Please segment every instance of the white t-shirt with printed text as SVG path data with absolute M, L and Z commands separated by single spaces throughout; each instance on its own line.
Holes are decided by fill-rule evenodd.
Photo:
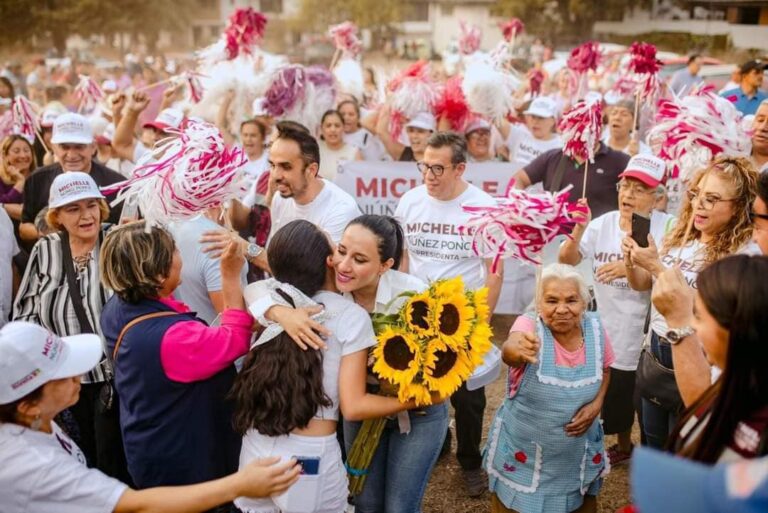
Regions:
M 338 243 L 347 224 L 353 219 L 359 216 L 361 212 L 354 198 L 336 185 L 327 180 L 323 180 L 323 188 L 313 201 L 304 205 L 299 204 L 292 198 L 284 198 L 278 194 L 273 197 L 271 207 L 271 224 L 270 239 L 277 230 L 294 220 L 303 219 L 313 223 L 329 234 L 334 243 Z
M 455 199 L 448 201 L 441 201 L 430 196 L 424 184 L 409 191 L 402 196 L 395 212 L 395 217 L 401 224 L 405 233 L 406 243 L 408 251 L 409 273 L 427 282 L 445 278 L 453 278 L 460 275 L 468 289 L 476 289 L 484 286 L 486 275 L 483 259 L 475 255 L 472 249 L 472 236 L 459 234 L 459 228 L 469 220 L 470 215 L 462 210 L 462 204 L 487 206 L 496 204 L 492 197 L 469 183 L 467 189 Z
M 3 463 L 0 467 L 0 510 L 4 513 L 111 513 L 128 487 L 119 481 L 86 466 L 83 454 L 74 442 L 53 422 L 51 434 L 33 430 L 14 424 L 2 423 L 0 427 L 0 459 Z
M 611 340 L 615 354 L 615 361 L 612 367 L 622 370 L 631 371 L 636 370 L 644 335 L 644 325 L 650 301 L 650 291 L 636 291 L 631 288 L 626 278 L 621 278 L 604 285 L 595 279 L 594 288 L 599 313 L 604 326 Z M 619 228 L 620 213 L 617 209 L 590 221 L 579 244 L 579 251 L 583 259 L 591 259 L 593 275 L 596 275 L 598 269 L 605 264 L 623 260 L 622 239 L 628 234 Z M 664 236 L 674 223 L 675 218 L 659 211 L 652 211 L 650 233 L 657 247 L 661 247 Z
M 563 143 L 561 138 L 558 134 L 554 134 L 550 139 L 546 140 L 536 139 L 531 133 L 525 125 L 511 125 L 509 134 L 507 138 L 506 144 L 509 150 L 509 160 L 519 162 L 525 165 L 529 163 L 544 152 L 554 149 L 558 149 L 563 147 Z

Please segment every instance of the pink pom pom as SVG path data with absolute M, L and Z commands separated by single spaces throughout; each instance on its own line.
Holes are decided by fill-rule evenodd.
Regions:
M 187 219 L 209 208 L 216 207 L 233 198 L 241 197 L 244 191 L 243 168 L 248 159 L 240 147 L 226 147 L 220 132 L 214 125 L 189 119 L 178 132 L 179 137 L 163 140 L 145 157 L 139 161 L 131 179 L 101 189 L 106 193 L 120 192 L 113 205 L 129 198 L 137 200 L 142 213 L 151 224 L 172 220 Z
M 357 35 L 358 29 L 356 25 L 350 21 L 329 27 L 329 35 L 334 39 L 334 43 L 337 49 L 342 51 L 346 55 L 352 57 L 359 55 L 362 51 L 363 45 Z
M 387 88 L 391 93 L 390 101 L 391 111 L 389 130 L 392 137 L 396 139 L 400 136 L 402 128 L 407 120 L 422 112 L 432 113 L 436 102 L 438 98 L 437 87 L 430 77 L 429 63 L 425 61 L 418 61 L 407 68 L 389 82 Z
M 655 46 L 651 44 L 642 42 L 634 42 L 630 48 L 630 59 L 628 67 L 631 72 L 639 75 L 639 88 L 636 93 L 640 95 L 641 99 L 654 98 L 658 95 L 660 85 L 658 76 L 662 63 L 657 59 L 656 55 L 657 51 Z
M 31 142 L 35 140 L 36 134 L 40 129 L 37 113 L 38 109 L 36 105 L 32 103 L 23 95 L 19 95 L 13 99 L 11 109 L 13 124 L 13 133 L 22 135 Z
M 560 131 L 565 142 L 563 153 L 571 158 L 594 162 L 594 153 L 602 131 L 602 106 L 599 101 L 587 102 L 582 100 L 564 113 L 558 125 Z
M 473 215 L 466 224 L 459 227 L 460 233 L 473 236 L 472 247 L 475 254 L 481 257 L 493 259 L 492 272 L 495 272 L 501 258 L 512 258 L 536 264 L 540 263 L 539 257 L 545 246 L 560 235 L 570 235 L 575 224 L 574 214 L 586 215 L 586 208 L 580 205 L 568 203 L 570 186 L 557 193 L 546 192 L 534 194 L 514 188 L 511 182 L 505 198 L 496 198 L 496 204 L 492 206 L 482 206 L 462 205 L 462 209 Z
M 661 158 L 667 161 L 669 175 L 673 178 L 681 177 L 685 179 L 700 168 L 705 167 L 711 159 L 721 154 L 748 156 L 751 149 L 751 134 L 742 127 L 742 116 L 728 100 L 719 96 L 711 84 L 695 89 L 686 97 L 659 101 L 656 117 L 656 122 L 649 132 L 648 141 L 654 152 Z
M 601 56 L 599 45 L 596 41 L 588 41 L 572 50 L 567 61 L 567 67 L 578 74 L 584 74 L 590 71 L 595 71 L 599 64 Z
M 466 23 L 462 20 L 459 21 L 460 29 L 460 35 L 458 43 L 460 52 L 464 55 L 471 55 L 480 49 L 482 37 L 482 33 L 479 27 Z
M 84 75 L 79 75 L 79 81 L 74 90 L 74 93 L 78 103 L 78 111 L 90 112 L 93 111 L 105 95 L 100 86 L 92 79 L 88 76 Z
M 250 7 L 236 9 L 229 19 L 229 23 L 224 33 L 227 59 L 232 60 L 242 53 L 251 54 L 254 46 L 262 40 L 268 19 L 261 13 Z
M 610 89 L 613 92 L 620 97 L 630 97 L 636 94 L 638 86 L 638 82 L 636 78 L 626 75 L 620 75 L 616 81 Z
M 463 92 L 461 85 L 462 80 L 460 76 L 454 76 L 446 82 L 438 99 L 434 106 L 435 115 L 438 119 L 444 118 L 449 121 L 451 129 L 461 133 L 463 133 L 471 118 L 472 114 Z
M 333 107 L 333 101 L 335 94 L 333 83 L 333 75 L 326 69 L 316 66 L 289 65 L 281 68 L 276 71 L 265 94 L 264 108 L 269 115 L 276 118 L 293 120 L 302 123 L 313 131 L 319 122 L 323 112 Z
M 543 71 L 540 69 L 532 68 L 527 74 L 530 86 L 530 94 L 534 97 L 540 94 L 542 85 L 545 79 Z
M 500 23 L 500 27 L 502 31 L 503 36 L 506 41 L 511 43 L 517 36 L 521 35 L 524 31 L 524 25 L 522 21 L 518 18 L 512 18 L 505 22 Z

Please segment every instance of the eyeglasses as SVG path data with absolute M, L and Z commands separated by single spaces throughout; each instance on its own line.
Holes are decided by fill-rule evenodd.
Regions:
M 760 214 L 750 210 L 749 214 L 750 220 L 754 223 L 757 219 L 768 220 L 768 214 Z
M 622 181 L 616 182 L 616 190 L 619 192 L 623 191 L 631 194 L 637 196 L 654 193 L 656 189 L 644 187 L 638 184 L 632 184 L 628 182 Z
M 715 196 L 707 195 L 700 197 L 700 192 L 697 190 L 689 190 L 686 194 L 691 203 L 692 203 L 698 199 L 701 206 L 704 210 L 709 210 L 713 209 L 716 203 L 721 202 L 729 202 L 734 201 L 739 198 L 720 198 Z
M 417 167 L 422 174 L 425 174 L 430 171 L 434 174 L 435 177 L 441 177 L 444 173 L 447 168 L 453 167 L 453 163 L 447 167 L 440 164 L 430 165 L 423 162 L 417 162 Z

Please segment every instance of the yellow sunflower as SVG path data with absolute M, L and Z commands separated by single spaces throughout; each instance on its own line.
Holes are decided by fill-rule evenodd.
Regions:
M 438 299 L 435 310 L 435 320 L 434 324 L 436 329 L 435 335 L 455 350 L 466 347 L 467 343 L 467 339 L 470 333 L 474 314 L 474 310 L 463 293 L 457 293 L 452 296 Z
M 476 318 L 480 321 L 487 322 L 489 319 L 490 309 L 487 300 L 489 289 L 485 286 L 470 293 L 472 300 L 472 304 L 475 310 Z
M 490 325 L 484 321 L 477 321 L 474 325 L 471 333 L 469 339 L 468 347 L 465 351 L 473 369 L 482 364 L 485 356 L 491 347 L 493 332 Z
M 397 331 L 388 326 L 384 331 L 377 336 L 378 342 L 373 351 L 374 362 L 373 371 L 381 378 L 396 384 L 409 383 L 420 370 L 422 358 L 420 347 L 406 331 Z
M 446 397 L 454 393 L 471 374 L 470 363 L 464 351 L 456 351 L 439 339 L 432 339 L 428 344 L 424 362 L 423 377 L 424 384 L 432 391 Z
M 434 333 L 434 329 L 432 321 L 435 303 L 426 290 L 425 292 L 412 296 L 406 304 L 403 311 L 405 324 L 411 331 L 420 337 L 431 337 Z
M 432 404 L 432 399 L 430 391 L 423 383 L 412 382 L 412 383 L 401 385 L 398 396 L 400 402 L 404 403 L 412 399 L 415 400 L 417 406 L 424 406 Z
M 438 298 L 447 298 L 464 293 L 464 286 L 462 276 L 458 276 L 452 279 L 440 280 L 434 283 L 430 289 L 434 289 L 434 296 Z

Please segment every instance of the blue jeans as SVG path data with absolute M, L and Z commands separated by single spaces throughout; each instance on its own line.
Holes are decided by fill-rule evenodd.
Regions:
M 420 513 L 422 500 L 429 477 L 438 457 L 448 426 L 448 407 L 447 402 L 418 410 L 409 412 L 411 427 L 410 434 L 400 434 L 396 418 L 387 421 L 381 439 L 370 466 L 368 476 L 362 492 L 355 497 L 355 513 Z M 348 454 L 362 423 L 344 421 L 344 438 Z
M 679 418 L 678 412 L 673 412 L 663 408 L 644 398 L 642 400 L 642 427 L 645 437 L 647 445 L 653 448 L 660 449 L 664 449 L 666 445 L 669 435 L 676 425 Z M 661 342 L 656 334 L 652 334 L 650 349 L 652 353 L 662 365 L 673 370 L 672 349 L 668 343 Z

